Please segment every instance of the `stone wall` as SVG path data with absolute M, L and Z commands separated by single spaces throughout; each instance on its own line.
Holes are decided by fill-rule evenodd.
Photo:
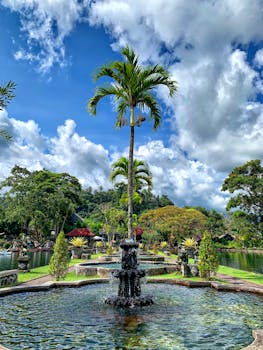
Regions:
M 16 284 L 18 279 L 18 271 L 16 270 L 9 270 L 5 271 L 0 271 L 0 287 L 8 286 Z

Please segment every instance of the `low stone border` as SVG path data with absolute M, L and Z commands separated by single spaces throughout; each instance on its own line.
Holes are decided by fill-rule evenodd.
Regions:
M 243 284 L 237 285 L 233 284 L 221 283 L 213 281 L 196 281 L 177 279 L 167 279 L 157 278 L 155 279 L 153 278 L 148 280 L 148 282 L 153 283 L 159 283 L 176 284 L 186 286 L 190 288 L 206 287 L 210 287 L 219 291 L 239 292 L 243 292 L 263 295 L 263 289 L 262 287 L 250 286 Z
M 9 350 L 9 349 L 1 345 L 0 346 L 0 350 Z
M 254 330 L 253 329 L 252 334 L 255 339 L 254 342 L 250 345 L 242 349 L 245 350 L 263 350 L 263 330 Z
M 100 262 L 101 263 L 95 262 L 97 263 L 80 263 L 75 266 L 75 270 L 77 275 L 79 274 L 83 274 L 87 276 L 89 275 L 90 276 L 97 275 L 103 278 L 109 278 L 112 272 L 112 271 L 116 270 L 116 268 L 108 267 L 100 267 L 100 265 L 105 264 Z M 168 263 L 166 264 L 158 264 L 157 262 L 156 267 L 151 267 L 143 270 L 147 271 L 146 272 L 146 276 L 151 276 L 164 274 L 171 273 L 177 271 L 177 265 Z M 160 266 L 157 265 L 162 265 Z
M 108 283 L 110 279 L 97 278 L 96 279 L 92 279 L 66 282 L 68 281 L 53 281 L 47 282 L 41 285 L 22 285 L 6 288 L 4 288 L 0 289 L 0 297 L 6 296 L 11 294 L 20 293 L 31 292 L 46 291 L 53 288 L 70 287 L 78 287 L 91 284 L 104 283 Z
M 18 277 L 18 271 L 16 270 L 8 270 L 4 271 L 0 271 L 0 285 L 1 287 L 11 285 L 15 285 L 17 283 Z

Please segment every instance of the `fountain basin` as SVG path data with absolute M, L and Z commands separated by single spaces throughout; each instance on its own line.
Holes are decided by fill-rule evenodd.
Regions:
M 104 284 L 100 284 L 76 288 L 61 288 L 45 292 L 16 294 L 7 296 L 1 299 L 0 320 L 0 343 L 13 350 L 28 349 L 39 349 L 43 350 L 58 349 L 112 349 L 116 348 L 177 350 L 196 349 L 201 350 L 240 349 L 253 342 L 252 329 L 263 328 L 263 317 L 262 312 L 263 298 L 255 295 L 234 293 L 218 292 L 208 288 L 202 288 L 190 289 L 180 286 L 161 284 L 148 284 L 144 287 L 145 293 L 154 295 L 154 304 L 146 308 L 137 307 L 124 309 L 109 308 L 104 302 L 105 298 L 113 292 L 112 286 Z
M 89 262 L 87 263 L 81 263 L 76 266 L 76 273 L 82 275 L 90 276 L 97 275 L 104 278 L 110 277 L 113 271 L 120 268 L 120 263 L 93 263 Z M 150 262 L 142 264 L 139 264 L 139 268 L 146 270 L 146 276 L 150 276 L 169 273 L 173 272 L 177 270 L 177 265 L 173 264 L 160 264 Z

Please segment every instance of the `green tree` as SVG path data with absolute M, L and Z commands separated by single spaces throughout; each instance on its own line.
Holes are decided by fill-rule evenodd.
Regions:
M 152 176 L 151 172 L 147 163 L 141 160 L 134 159 L 133 164 L 133 177 L 134 191 L 136 192 L 140 192 L 144 187 L 148 187 L 148 189 L 152 189 Z M 119 160 L 112 164 L 112 171 L 110 175 L 110 180 L 114 183 L 119 176 L 124 178 L 128 180 L 128 159 L 122 156 Z
M 260 163 L 260 160 L 251 160 L 243 165 L 235 168 L 232 171 L 224 181 L 222 187 L 222 191 L 228 191 L 235 194 L 230 198 L 227 204 L 227 210 L 234 209 L 239 209 L 247 213 L 253 222 L 259 224 L 263 222 L 263 168 Z
M 228 222 L 228 229 L 233 236 L 235 236 L 235 242 L 237 247 L 242 248 L 252 248 L 262 246 L 263 241 L 262 240 L 262 235 L 260 234 L 260 230 L 256 225 L 252 223 L 247 214 L 238 210 L 231 213 Z
M 157 102 L 153 94 L 153 89 L 160 85 L 167 86 L 171 97 L 176 93 L 176 82 L 169 77 L 169 73 L 160 65 L 156 65 L 152 67 L 144 67 L 139 64 L 139 59 L 133 50 L 127 46 L 121 51 L 125 61 L 117 61 L 101 66 L 95 76 L 95 80 L 104 77 L 109 77 L 113 82 L 97 88 L 96 92 L 89 102 L 88 109 L 92 115 L 96 115 L 97 104 L 106 96 L 114 96 L 117 107 L 117 116 L 116 127 L 121 127 L 128 124 L 130 128 L 130 139 L 128 169 L 128 237 L 132 236 L 133 200 L 133 165 L 134 143 L 134 134 L 135 126 L 139 126 L 144 122 L 146 118 L 140 115 L 135 116 L 136 110 L 137 109 L 150 111 L 150 117 L 154 122 L 154 130 L 159 127 L 161 119 L 161 113 Z M 129 111 L 129 122 L 124 116 Z
M 219 236 L 224 233 L 225 229 L 225 223 L 224 216 L 216 211 L 217 210 L 212 210 L 208 212 L 207 225 L 209 231 L 212 235 L 213 236 Z
M 194 209 L 189 209 L 181 208 L 174 206 L 167 206 L 160 208 L 150 210 L 142 214 L 139 218 L 139 226 L 144 230 L 152 230 L 157 232 L 161 235 L 161 239 L 166 241 L 173 242 L 176 240 L 178 242 L 184 241 L 183 240 L 188 237 L 192 237 L 193 235 L 202 231 L 206 228 L 206 218 L 203 214 L 198 211 Z
M 49 266 L 49 273 L 57 280 L 64 279 L 67 273 L 69 265 L 70 257 L 69 259 L 68 249 L 68 245 L 66 241 L 65 236 L 63 231 L 61 231 L 57 237 L 54 247 L 54 252 L 51 258 Z
M 64 229 L 65 223 L 71 216 L 75 210 L 76 206 L 80 204 L 80 199 L 81 187 L 77 179 L 66 173 L 57 174 L 47 170 L 43 170 L 31 172 L 24 168 L 16 166 L 11 170 L 11 175 L 4 180 L 1 184 L 0 188 L 8 188 L 3 197 L 6 205 L 5 211 L 6 216 L 10 222 L 16 221 L 20 223 L 21 227 L 21 231 L 30 229 L 31 232 L 34 233 L 35 238 L 41 242 L 45 235 L 49 234 L 53 229 L 57 233 Z
M 211 275 L 212 274 L 216 272 L 219 264 L 218 265 L 218 260 L 216 251 L 211 235 L 208 231 L 205 231 L 202 238 L 199 249 L 199 260 L 198 265 L 200 273 L 200 277 L 210 279 Z
M 4 86 L 1 86 L 0 84 L 0 111 L 6 108 L 7 104 L 9 103 L 11 99 L 13 99 L 15 95 L 14 94 L 15 86 L 14 82 L 10 81 Z M 9 141 L 12 139 L 12 138 L 6 130 L 2 129 L 0 129 L 0 136 L 4 138 Z
M 133 205 L 137 204 L 141 204 L 143 199 L 141 195 L 141 190 L 147 186 L 149 191 L 152 187 L 152 175 L 150 171 L 149 166 L 143 161 L 134 159 L 133 170 L 133 182 L 134 186 L 133 197 Z M 128 180 L 128 159 L 122 156 L 119 160 L 112 164 L 112 171 L 110 175 L 110 181 L 115 182 L 119 177 L 123 177 L 126 180 Z M 120 204 L 128 205 L 126 204 L 128 203 L 127 188 L 126 191 L 122 193 L 120 200 Z M 126 188 L 126 183 L 121 182 L 119 185 L 122 183 Z

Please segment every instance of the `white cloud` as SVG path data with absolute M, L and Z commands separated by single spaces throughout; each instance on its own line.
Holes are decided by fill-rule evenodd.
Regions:
M 62 66 L 66 63 L 65 54 L 64 39 L 72 30 L 74 26 L 80 19 L 84 8 L 88 1 L 85 1 L 81 3 L 77 0 L 2 0 L 1 3 L 13 11 L 19 12 L 21 20 L 21 31 L 26 34 L 27 42 L 27 47 L 18 49 L 14 57 L 18 60 L 24 59 L 38 64 L 38 68 L 41 73 L 45 73 L 49 71 L 53 65 L 58 64 Z
M 67 172 L 72 175 L 77 177 L 84 186 L 91 186 L 95 189 L 100 187 L 109 188 L 110 184 L 108 180 L 110 169 L 108 157 L 108 151 L 103 148 L 103 146 L 95 144 L 75 132 L 76 123 L 72 120 L 67 120 L 64 125 L 59 126 L 57 130 L 57 136 L 50 139 L 42 135 L 38 125 L 32 121 L 23 122 L 9 117 L 5 111 L 0 111 L 0 128 L 4 128 L 14 137 L 14 141 L 9 143 L 0 139 L 0 160 L 1 164 L 0 173 L 0 179 L 4 179 L 8 175 L 15 164 L 25 167 L 32 171 L 45 168 L 55 172 Z
M 113 152 L 110 158 L 108 151 L 101 145 L 93 143 L 75 131 L 76 123 L 72 120 L 68 120 L 57 128 L 57 136 L 50 139 L 44 136 L 36 123 L 30 120 L 24 122 L 8 117 L 6 111 L 0 111 L 0 128 L 6 128 L 14 138 L 13 142 L 8 143 L 0 139 L 0 181 L 9 175 L 10 171 L 15 164 L 25 167 L 32 171 L 44 168 L 56 172 L 66 172 L 78 178 L 84 187 L 90 186 L 96 190 L 101 186 L 106 189 L 112 186 L 109 182 L 110 163 L 123 155 L 127 156 L 127 148 L 121 152 Z M 135 157 L 144 160 L 148 163 L 153 174 L 154 192 L 157 195 L 167 194 L 177 205 L 202 205 L 223 210 L 227 196 L 220 192 L 222 180 L 222 175 L 218 175 L 213 169 L 198 161 L 187 160 L 178 148 L 165 147 L 162 141 L 152 141 L 135 149 Z
M 263 49 L 258 48 L 253 61 L 248 62 L 247 48 L 249 44 L 259 45 L 262 38 L 263 27 L 262 14 L 262 1 L 218 0 L 193 1 L 177 0 L 98 0 L 94 1 L 60 0 L 2 0 L 2 4 L 20 13 L 22 28 L 27 37 L 28 46 L 18 49 L 15 59 L 25 59 L 38 63 L 41 72 L 46 72 L 55 64 L 65 65 L 64 38 L 72 32 L 73 27 L 87 15 L 90 26 L 103 25 L 114 39 L 112 46 L 115 51 L 127 43 L 134 47 L 144 62 L 160 63 L 168 67 L 172 75 L 178 82 L 178 92 L 176 98 L 172 100 L 168 98 L 166 89 L 159 89 L 158 94 L 172 112 L 169 116 L 173 133 L 169 141 L 169 147 L 165 147 L 161 141 L 140 146 L 137 151 L 137 156 L 145 159 L 153 170 L 156 193 L 165 193 L 181 204 L 200 203 L 223 208 L 226 198 L 219 190 L 224 177 L 234 166 L 239 165 L 251 159 L 263 159 L 263 104 L 256 97 L 263 92 L 263 86 L 260 69 L 263 64 Z M 73 121 L 68 121 L 58 128 L 58 135 L 50 140 L 44 138 L 34 121 L 20 124 L 21 134 L 15 121 L 7 125 L 18 137 L 19 145 L 5 146 L 5 152 L 11 152 L 12 148 L 17 147 L 17 155 L 22 146 L 28 158 L 31 153 L 34 159 L 40 159 L 39 164 L 49 165 L 53 169 L 68 169 L 79 177 L 83 183 L 92 185 L 107 184 L 107 175 L 109 171 L 107 150 L 78 135 Z M 112 154 L 112 159 L 116 160 L 121 152 Z M 42 151 L 45 147 L 50 152 L 46 155 Z M 35 50 L 36 42 L 40 49 Z
M 228 196 L 220 191 L 223 180 L 226 174 L 217 172 L 199 161 L 188 160 L 183 153 L 176 147 L 165 147 L 162 141 L 158 141 L 152 141 L 138 147 L 135 151 L 135 158 L 144 160 L 149 164 L 153 177 L 153 192 L 157 195 L 161 195 L 165 194 L 174 201 L 176 205 L 183 206 L 198 205 L 205 206 L 219 210 L 224 210 Z M 126 149 L 123 154 L 118 153 L 113 155 L 114 161 L 123 155 L 127 157 L 128 153 Z
M 256 64 L 260 66 L 263 66 L 263 49 L 261 49 L 257 51 L 255 56 L 255 60 L 254 58 Z
M 174 100 L 168 99 L 166 89 L 158 89 L 159 96 L 173 109 L 172 127 L 177 135 L 171 138 L 172 147 L 180 146 L 187 152 L 190 158 L 198 159 L 220 171 L 229 171 L 236 165 L 254 158 L 263 159 L 262 136 L 262 103 L 256 102 L 257 94 L 263 92 L 261 76 L 247 60 L 245 48 L 250 42 L 260 43 L 263 29 L 261 1 L 245 2 L 234 0 L 207 1 L 159 0 L 144 3 L 140 0 L 102 0 L 91 3 L 90 24 L 103 24 L 115 39 L 113 47 L 117 49 L 127 43 L 131 44 L 145 61 L 161 63 L 168 67 L 172 75 L 178 82 L 178 94 Z M 260 64 L 261 50 L 256 53 L 255 61 Z

